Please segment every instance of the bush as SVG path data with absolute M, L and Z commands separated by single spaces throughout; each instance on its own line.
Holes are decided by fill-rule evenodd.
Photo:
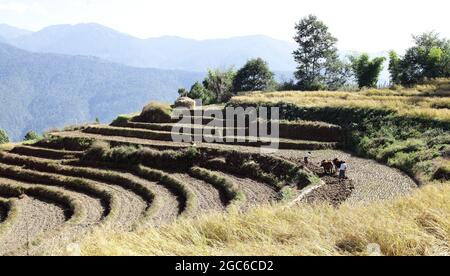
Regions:
M 381 160 L 386 161 L 390 158 L 401 152 L 405 153 L 409 153 L 417 151 L 424 149 L 425 145 L 423 141 L 418 139 L 409 139 L 411 140 L 401 141 L 397 141 L 382 150 L 381 151 L 377 157 L 377 159 Z
M 41 138 L 36 132 L 32 131 L 31 131 L 27 133 L 24 138 L 25 141 L 39 140 Z
M 126 115 L 119 115 L 111 124 L 111 126 L 119 126 L 117 127 L 125 126 L 135 117 L 139 114 L 128 114 Z
M 83 157 L 83 159 L 88 160 L 102 160 L 110 149 L 110 147 L 109 143 L 102 141 L 95 141 L 85 153 Z
M 2 144 L 9 143 L 10 141 L 8 136 L 4 130 L 0 129 L 0 144 Z
M 172 113 L 172 108 L 167 104 L 152 102 L 144 107 L 142 112 L 141 113 L 136 119 L 137 121 L 151 123 L 171 123 L 172 121 L 171 115 Z

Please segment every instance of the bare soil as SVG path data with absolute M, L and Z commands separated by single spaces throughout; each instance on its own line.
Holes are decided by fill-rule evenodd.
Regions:
M 19 247 L 23 245 L 31 247 L 38 236 L 48 231 L 56 228 L 62 225 L 66 219 L 64 212 L 59 206 L 30 197 L 25 196 L 19 201 L 20 211 L 16 222 L 0 239 L 0 255 L 6 255 L 10 254 Z
M 198 179 L 192 177 L 187 174 L 173 173 L 170 175 L 188 186 L 197 197 L 198 209 L 198 213 L 206 213 L 212 211 L 224 211 L 226 207 L 226 200 L 217 188 L 216 188 L 210 184 Z
M 332 160 L 335 158 L 346 161 L 349 167 L 347 173 L 348 178 L 352 181 L 354 189 L 347 201 L 351 203 L 376 201 L 381 200 L 389 200 L 412 192 L 417 186 L 414 180 L 399 170 L 383 165 L 373 160 L 365 159 L 357 157 L 345 152 L 336 150 L 326 150 L 322 151 L 312 151 L 312 165 L 317 167 L 322 160 Z M 281 150 L 275 155 L 297 163 L 302 163 L 306 152 L 298 151 L 287 151 Z
M 220 171 L 212 171 L 221 176 L 229 179 L 238 185 L 239 189 L 243 191 L 246 197 L 246 201 L 242 205 L 243 209 L 247 209 L 253 206 L 261 204 L 265 204 L 276 201 L 278 193 L 270 186 L 264 183 L 258 182 L 254 180 L 248 178 L 244 178 L 229 174 L 226 174 Z

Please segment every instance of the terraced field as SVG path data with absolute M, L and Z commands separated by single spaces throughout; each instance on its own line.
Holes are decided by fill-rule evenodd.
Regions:
M 273 154 L 262 154 L 257 147 L 274 141 L 249 136 L 246 128 L 242 130 L 247 137 L 244 141 L 216 143 L 172 143 L 172 123 L 137 122 L 130 120 L 118 126 L 92 125 L 76 131 L 56 132 L 49 138 L 27 146 L 18 146 L 7 152 L 0 152 L 0 255 L 33 255 L 54 253 L 55 248 L 62 248 L 98 227 L 107 227 L 115 230 L 130 231 L 172 222 L 180 216 L 195 216 L 213 211 L 226 212 L 230 207 L 245 210 L 259 204 L 268 204 L 280 200 L 291 201 L 303 194 L 303 201 L 325 200 L 337 205 L 351 197 L 356 201 L 388 198 L 397 194 L 389 191 L 380 192 L 380 197 L 365 195 L 362 191 L 367 190 L 364 178 L 358 177 L 342 182 L 337 181 L 336 177 L 323 175 L 316 164 L 305 166 L 300 162 L 305 150 L 312 150 L 315 164 L 323 156 L 345 154 L 337 150 L 340 140 L 339 127 L 309 122 L 299 122 L 295 124 L 281 124 L 281 139 L 277 141 L 284 150 Z M 400 194 L 407 192 L 414 188 L 413 182 L 398 171 L 379 165 L 389 176 L 382 179 L 392 187 L 402 181 Z M 195 138 L 195 130 L 202 129 L 212 119 L 206 119 L 190 128 Z M 210 130 L 212 135 L 229 135 L 226 128 Z M 376 170 L 365 169 L 365 179 L 378 175 Z M 363 159 L 351 165 L 356 170 L 367 165 Z M 238 138 L 241 130 L 234 128 L 232 138 Z M 385 183 L 372 185 L 371 189 L 383 189 Z M 302 134 L 301 129 L 312 131 Z

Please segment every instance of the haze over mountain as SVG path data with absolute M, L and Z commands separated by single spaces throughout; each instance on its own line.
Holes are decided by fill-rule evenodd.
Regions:
M 33 32 L 26 30 L 10 26 L 6 24 L 0 24 L 0 37 L 1 37 L 6 40 L 12 40 L 18 38 L 18 37 L 28 35 L 33 33 Z
M 61 127 L 70 124 L 92 121 L 97 117 L 103 122 L 109 122 L 118 114 L 128 113 L 138 111 L 147 101 L 154 100 L 172 102 L 177 96 L 177 88 L 182 87 L 189 87 L 196 81 L 202 79 L 203 74 L 189 72 L 168 70 L 135 68 L 104 61 L 94 57 L 71 56 L 56 54 L 31 53 L 5 44 L 0 44 L 0 128 L 5 129 L 11 138 L 15 140 L 21 139 L 26 132 L 32 130 L 40 132 L 52 127 Z
M 11 44 L 19 48 L 35 52 L 56 53 L 71 55 L 85 55 L 98 57 L 107 60 L 131 66 L 206 72 L 207 68 L 217 67 L 241 66 L 250 58 L 261 57 L 268 61 L 272 69 L 276 71 L 294 71 L 295 65 L 292 54 L 296 44 L 290 42 L 274 39 L 263 35 L 236 37 L 225 39 L 197 40 L 168 36 L 158 38 L 140 39 L 97 24 L 80 24 L 76 25 L 58 25 L 47 27 L 40 31 L 19 36 L 8 40 Z
M 9 43 L 19 48 L 34 52 L 94 56 L 102 59 L 135 67 L 171 69 L 200 72 L 206 72 L 208 68 L 214 68 L 219 67 L 224 68 L 232 66 L 241 67 L 249 58 L 261 57 L 269 63 L 271 69 L 276 72 L 278 79 L 285 80 L 292 78 L 292 73 L 297 68 L 291 53 L 296 49 L 296 43 L 275 39 L 261 35 L 247 36 L 205 40 L 195 40 L 172 36 L 166 36 L 157 38 L 141 39 L 122 33 L 98 24 L 92 23 L 88 24 L 66 25 L 56 25 L 47 27 L 37 32 L 32 32 L 23 30 L 5 25 L 0 30 L 0 37 L 6 37 Z M 380 83 L 386 83 L 389 79 L 386 65 L 380 77 Z M 340 55 L 344 57 L 350 54 L 358 54 L 358 52 L 346 50 L 342 50 Z M 373 53 L 370 56 L 387 56 L 387 52 Z

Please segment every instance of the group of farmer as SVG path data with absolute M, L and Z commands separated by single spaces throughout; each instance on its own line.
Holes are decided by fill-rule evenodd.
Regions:
M 343 180 L 347 179 L 346 173 L 348 168 L 346 161 L 336 158 L 333 160 L 323 160 L 320 164 L 320 168 L 321 166 L 324 170 L 326 174 L 333 174 L 339 172 L 339 180 Z M 308 151 L 304 158 L 304 161 L 305 165 L 309 165 L 310 161 L 311 161 L 312 153 Z

